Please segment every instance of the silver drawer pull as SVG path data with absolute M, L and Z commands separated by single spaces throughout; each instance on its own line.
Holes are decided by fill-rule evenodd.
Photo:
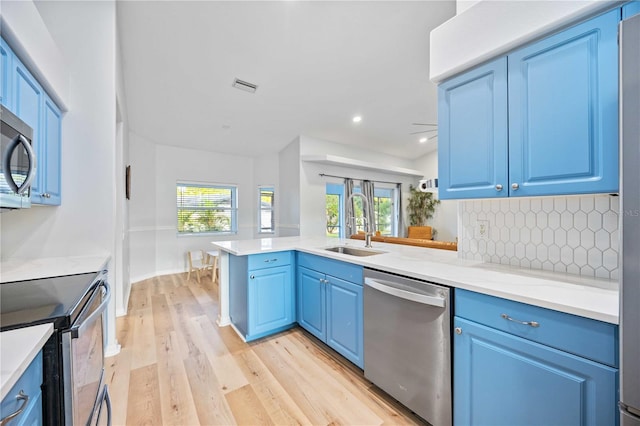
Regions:
M 21 389 L 16 397 L 16 400 L 23 400 L 23 402 L 20 408 L 16 411 L 0 420 L 0 426 L 3 426 L 16 417 L 21 414 L 27 405 L 29 400 L 29 396 L 24 393 Z
M 504 319 L 524 325 L 527 325 L 535 328 L 539 327 L 540 324 L 536 321 L 522 321 L 512 318 L 506 314 L 504 313 L 500 316 Z
M 274 262 L 278 260 L 279 259 L 275 258 L 273 259 L 268 259 L 264 260 L 265 263 Z

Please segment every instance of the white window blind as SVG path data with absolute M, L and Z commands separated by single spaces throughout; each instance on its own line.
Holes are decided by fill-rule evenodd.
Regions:
M 177 182 L 177 216 L 178 234 L 231 233 L 237 232 L 237 188 L 234 186 Z

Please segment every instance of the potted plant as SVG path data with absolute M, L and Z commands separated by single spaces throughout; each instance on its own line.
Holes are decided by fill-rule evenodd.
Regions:
M 432 218 L 435 211 L 435 207 L 440 203 L 440 200 L 433 198 L 433 192 L 422 192 L 420 191 L 412 185 L 409 186 L 410 194 L 407 207 L 408 217 L 410 226 L 426 226 L 428 219 Z

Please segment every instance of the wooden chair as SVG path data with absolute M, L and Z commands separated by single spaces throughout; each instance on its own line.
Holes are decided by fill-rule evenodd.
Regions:
M 415 239 L 420 239 L 431 240 L 433 239 L 432 230 L 432 226 L 408 226 L 408 238 Z
M 217 281 L 218 263 L 218 256 L 219 254 L 217 250 L 206 251 L 206 259 L 207 269 L 211 271 L 212 283 L 214 283 Z
M 200 272 L 205 271 L 211 267 L 207 263 L 205 255 L 203 250 L 194 250 L 187 252 L 188 262 L 189 267 L 187 280 L 191 279 L 190 278 L 191 272 L 196 272 L 198 283 L 200 283 Z

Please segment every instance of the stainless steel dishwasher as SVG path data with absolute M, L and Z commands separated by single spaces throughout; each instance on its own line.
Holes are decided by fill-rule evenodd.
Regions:
M 451 364 L 450 331 L 451 321 L 450 288 L 364 268 L 364 374 L 366 378 L 434 426 L 450 426 L 452 421 Z

